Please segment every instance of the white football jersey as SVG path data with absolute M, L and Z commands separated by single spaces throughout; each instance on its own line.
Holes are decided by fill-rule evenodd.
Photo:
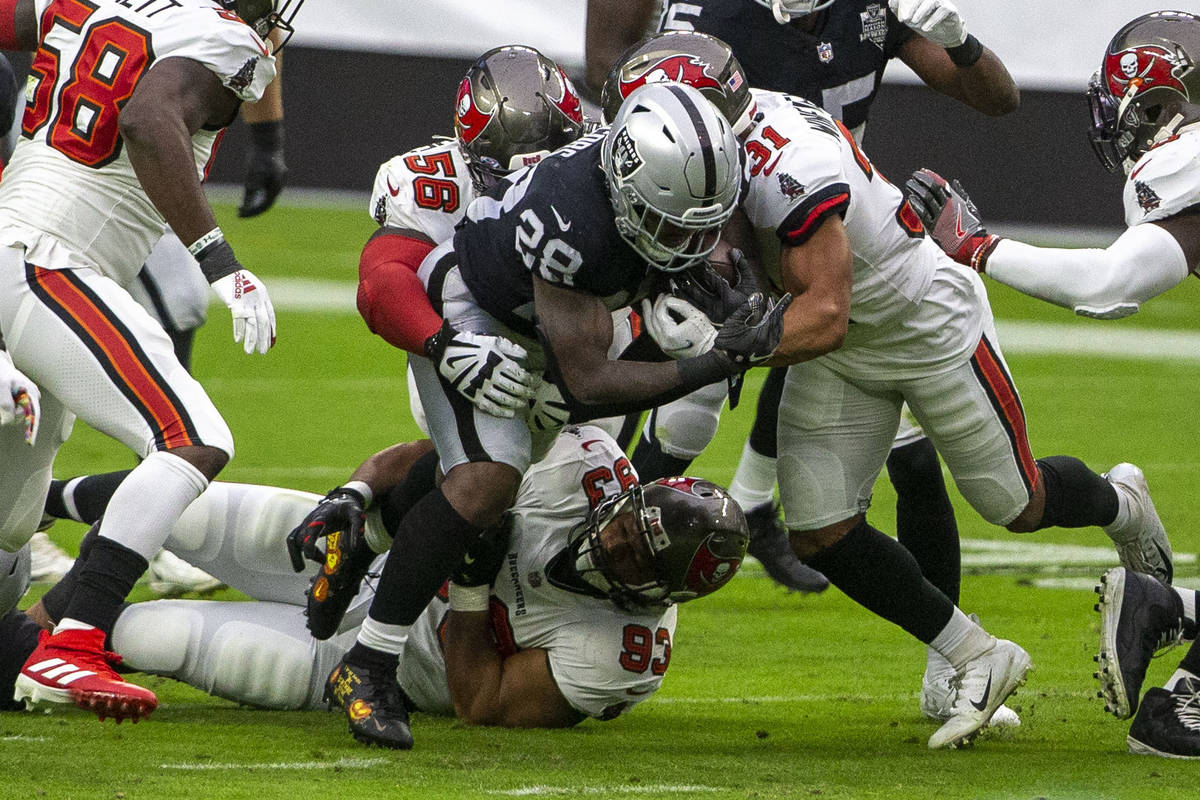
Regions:
M 493 587 L 491 602 L 493 627 L 502 655 L 530 648 L 546 649 L 555 683 L 571 706 L 587 716 L 608 720 L 628 710 L 658 690 L 669 664 L 676 623 L 675 606 L 636 612 L 622 610 L 607 600 L 570 591 L 551 584 L 546 575 L 546 565 L 567 546 L 572 528 L 584 519 L 589 509 L 637 481 L 632 466 L 612 438 L 593 425 L 565 428 L 547 456 L 526 472 L 513 510 L 514 522 L 510 551 Z M 447 609 L 444 599 L 435 599 L 412 628 L 403 654 L 399 674 L 400 684 L 420 709 L 434 713 L 453 714 L 439 634 Z
M 476 198 L 476 190 L 456 139 L 449 138 L 411 150 L 384 163 L 377 171 L 368 211 L 379 225 L 418 230 L 438 244 L 452 237 L 455 225 L 464 217 L 466 207 Z
M 1188 208 L 1200 205 L 1200 124 L 1194 124 L 1144 153 L 1130 172 L 1123 191 L 1125 221 L 1128 226 L 1169 218 Z
M 42 37 L 27 83 L 22 135 L 0 182 L 0 245 L 25 245 L 28 262 L 50 269 L 86 265 L 124 285 L 134 277 L 164 230 L 165 220 L 142 189 L 125 150 L 118 125 L 118 112 L 149 68 L 167 58 L 188 58 L 205 66 L 242 100 L 257 100 L 274 77 L 275 65 L 266 45 L 249 26 L 211 0 L 145 0 L 141 2 L 34 0 Z M 201 129 L 192 138 L 196 170 L 203 177 L 220 131 Z
M 801 246 L 831 213 L 842 217 L 853 253 L 853 279 L 849 331 L 841 349 L 822 357 L 841 373 L 862 378 L 915 376 L 955 362 L 976 347 L 982 330 L 978 302 L 987 298 L 977 275 L 951 261 L 928 236 L 900 190 L 875 169 L 844 126 L 814 104 L 782 93 L 752 90 L 762 118 L 746 141 L 746 177 L 750 184 L 741 204 L 755 228 L 771 232 L 782 245 Z M 770 263 L 771 254 L 764 253 L 768 271 L 777 274 L 778 262 Z

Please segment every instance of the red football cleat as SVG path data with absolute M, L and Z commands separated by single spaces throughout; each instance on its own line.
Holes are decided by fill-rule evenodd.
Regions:
M 57 703 L 73 703 L 80 708 L 96 713 L 101 721 L 112 716 L 118 723 L 127 718 L 135 722 L 148 716 L 157 706 L 157 699 L 153 692 L 123 680 L 111 667 L 121 662 L 121 656 L 104 650 L 105 633 L 98 629 L 69 630 L 56 634 L 44 631 L 40 634 L 38 645 L 27 660 L 16 680 L 15 700 L 25 700 L 31 706 L 41 701 Z

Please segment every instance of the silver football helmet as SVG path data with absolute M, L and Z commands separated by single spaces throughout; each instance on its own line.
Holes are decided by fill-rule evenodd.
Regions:
M 663 478 L 644 486 L 637 485 L 597 506 L 575 532 L 572 544 L 575 571 L 583 580 L 623 607 L 666 606 L 710 594 L 730 581 L 741 565 L 749 540 L 749 527 L 741 508 L 724 489 L 708 481 L 693 477 Z M 628 525 L 636 554 L 614 552 L 612 541 L 622 539 L 604 531 L 613 522 Z
M 653 83 L 638 88 L 621 104 L 602 146 L 602 162 L 615 212 L 615 224 L 622 238 L 652 266 L 670 272 L 683 270 L 705 258 L 715 247 L 721 230 L 737 205 L 742 183 L 742 148 L 725 117 L 693 87 L 672 83 Z
M 759 4 L 772 10 L 776 20 L 781 24 L 785 24 L 791 21 L 792 17 L 804 16 L 824 9 L 832 5 L 835 0 L 754 0 Z

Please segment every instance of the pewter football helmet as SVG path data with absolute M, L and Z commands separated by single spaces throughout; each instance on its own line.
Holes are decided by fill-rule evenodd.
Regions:
M 772 10 L 777 22 L 784 24 L 788 23 L 792 18 L 811 14 L 831 6 L 835 0 L 754 0 L 759 4 Z
M 283 34 L 281 42 L 275 49 L 280 50 L 294 32 L 292 21 L 305 0 L 217 0 L 222 6 L 235 13 L 245 22 L 254 29 L 259 36 L 265 39 L 272 30 L 280 30 Z
M 728 44 L 719 39 L 704 33 L 688 31 L 668 31 L 656 35 L 628 49 L 610 72 L 602 89 L 601 104 L 604 119 L 608 121 L 614 118 L 624 98 L 642 85 L 661 82 L 674 82 L 688 85 L 699 90 L 730 122 L 736 135 L 741 136 L 749 132 L 754 123 L 756 108 L 744 71 Z
M 1200 16 L 1178 11 L 1158 11 L 1138 17 L 1120 29 L 1108 45 L 1101 68 L 1092 77 L 1088 92 L 1092 123 L 1089 139 L 1098 158 L 1110 172 L 1122 167 L 1128 172 L 1136 162 L 1153 144 L 1170 136 L 1183 125 L 1200 120 Z
M 574 545 L 576 570 L 582 578 L 622 607 L 666 606 L 710 594 L 725 585 L 739 569 L 748 547 L 749 529 L 743 511 L 724 489 L 704 479 L 682 477 L 661 479 L 645 486 L 636 486 L 601 504 L 589 514 Z M 634 585 L 619 579 L 612 557 L 601 540 L 601 532 L 616 516 L 631 511 L 640 539 L 648 554 L 649 574 L 644 582 Z
M 679 83 L 654 83 L 635 89 L 619 108 L 602 146 L 602 162 L 615 212 L 615 224 L 622 238 L 652 266 L 668 272 L 684 270 L 713 252 L 721 230 L 737 205 L 742 183 L 741 146 L 724 116 L 695 89 Z
M 459 86 L 455 116 L 455 132 L 477 188 L 482 191 L 510 172 L 537 161 L 554 150 L 579 138 L 585 132 L 581 103 L 565 72 L 552 60 L 533 48 L 522 46 L 504 46 L 485 52 L 471 67 Z

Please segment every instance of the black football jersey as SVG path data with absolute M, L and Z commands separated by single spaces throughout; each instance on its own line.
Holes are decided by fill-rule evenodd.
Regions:
M 606 131 L 598 131 L 558 150 L 535 165 L 509 175 L 486 194 L 472 202 L 454 234 L 454 247 L 463 279 L 480 307 L 521 334 L 534 335 L 533 274 L 553 283 L 601 298 L 611 311 L 625 306 L 640 292 L 649 270 L 646 262 L 621 237 L 615 225 L 613 209 L 599 157 Z
M 846 125 L 860 138 L 888 60 L 896 56 L 901 45 L 915 34 L 889 11 L 886 0 L 839 0 L 820 13 L 825 19 L 815 34 L 799 29 L 797 21 L 780 26 L 770 9 L 751 0 L 668 0 L 661 27 L 665 29 L 688 29 L 712 35 L 728 43 L 743 68 L 752 87 L 798 95 L 819 105 Z

